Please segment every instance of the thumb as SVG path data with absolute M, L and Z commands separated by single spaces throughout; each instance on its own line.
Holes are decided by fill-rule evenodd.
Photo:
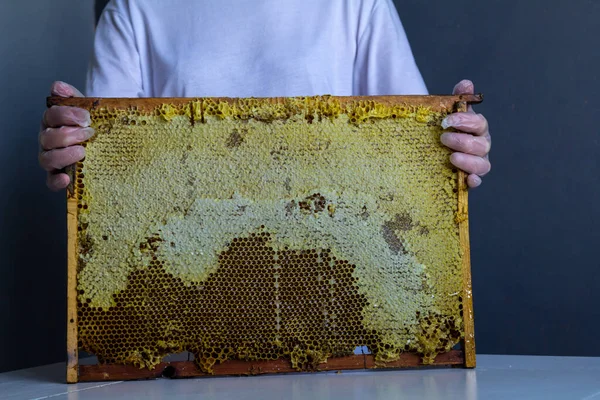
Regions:
M 61 81 L 55 81 L 51 87 L 51 95 L 55 96 L 66 97 L 84 97 L 84 95 L 77 89 L 71 85 Z
M 455 85 L 453 91 L 453 95 L 470 94 L 474 94 L 474 85 L 472 81 L 464 79 Z M 472 107 L 470 103 L 468 106 L 468 112 L 472 112 Z
M 461 80 L 460 82 L 456 84 L 453 90 L 453 95 L 468 94 L 474 94 L 474 85 L 472 81 L 468 80 Z

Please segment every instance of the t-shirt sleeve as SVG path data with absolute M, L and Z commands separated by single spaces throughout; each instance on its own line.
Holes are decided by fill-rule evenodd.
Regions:
M 370 18 L 358 40 L 353 89 L 354 95 L 421 95 L 428 94 L 427 89 L 416 63 L 404 29 L 394 5 L 390 0 L 376 0 L 372 10 Z
M 86 86 L 86 95 L 93 97 L 144 97 L 143 82 L 142 82 L 139 53 L 137 49 L 133 30 L 128 18 L 119 12 L 118 2 L 112 2 L 102 14 L 96 30 L 93 52 L 88 70 Z

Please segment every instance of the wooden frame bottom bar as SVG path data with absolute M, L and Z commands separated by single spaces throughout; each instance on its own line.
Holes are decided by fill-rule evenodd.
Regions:
M 162 377 L 173 378 L 205 377 L 230 375 L 234 376 L 245 375 L 255 375 L 281 373 L 293 373 L 298 371 L 292 367 L 289 360 L 281 359 L 272 361 L 246 361 L 230 360 L 214 366 L 214 375 L 202 372 L 193 361 L 164 362 L 157 365 L 153 370 L 143 369 L 130 365 L 107 364 L 103 365 L 79 365 L 79 381 L 101 381 L 124 380 L 153 379 Z M 372 355 L 359 355 L 331 358 L 326 362 L 318 365 L 316 371 L 302 371 L 306 372 L 331 371 L 370 369 L 385 369 L 400 368 L 423 367 L 420 356 L 414 353 L 404 353 L 397 361 L 382 363 L 376 361 Z M 438 355 L 431 366 L 452 366 L 464 364 L 464 353 L 460 350 L 452 350 L 448 352 Z

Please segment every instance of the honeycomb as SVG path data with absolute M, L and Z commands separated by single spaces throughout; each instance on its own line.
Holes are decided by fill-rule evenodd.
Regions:
M 86 143 L 86 159 L 76 165 L 75 182 L 78 233 L 77 276 L 78 347 L 98 356 L 100 363 L 130 364 L 152 369 L 169 353 L 190 351 L 201 371 L 212 373 L 214 364 L 233 359 L 250 361 L 288 359 L 297 370 L 312 370 L 331 357 L 351 355 L 358 346 L 366 346 L 380 364 L 398 359 L 403 352 L 417 352 L 425 364 L 433 362 L 436 355 L 449 350 L 463 337 L 462 300 L 462 250 L 460 246 L 457 209 L 457 172 L 449 163 L 450 151 L 440 144 L 441 121 L 449 111 L 387 101 L 365 100 L 341 101 L 338 97 L 320 97 L 273 99 L 194 99 L 124 107 L 91 107 L 92 125 L 98 133 Z

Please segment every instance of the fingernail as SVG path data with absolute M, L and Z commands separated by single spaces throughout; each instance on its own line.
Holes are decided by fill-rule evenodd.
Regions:
M 473 174 L 469 176 L 470 180 L 471 181 L 469 186 L 473 188 L 480 186 L 482 183 L 482 178 L 477 175 Z
M 456 166 L 457 163 L 461 163 L 462 157 L 462 153 L 458 152 L 453 152 L 450 156 L 450 160 L 452 164 Z
M 445 117 L 442 121 L 441 125 L 443 129 L 446 129 L 452 126 L 452 124 L 450 118 L 451 117 Z
M 56 95 L 64 97 L 71 97 L 72 95 L 71 90 L 70 92 L 70 87 L 63 82 L 58 81 L 60 82 L 56 82 L 54 89 Z
M 82 140 L 87 140 L 89 139 L 95 134 L 95 130 L 92 128 L 88 127 L 81 130 L 83 135 L 82 136 Z
M 85 150 L 83 146 L 73 146 L 73 151 L 76 158 L 80 160 L 81 159 L 83 158 L 85 154 Z
M 89 113 L 86 111 L 84 115 L 78 115 L 76 116 L 76 120 L 77 124 L 83 127 L 89 127 L 91 124 L 91 119 Z
M 440 141 L 441 139 L 442 144 L 447 145 L 445 146 L 449 145 L 450 139 L 449 141 L 450 133 L 446 132 L 440 136 Z

